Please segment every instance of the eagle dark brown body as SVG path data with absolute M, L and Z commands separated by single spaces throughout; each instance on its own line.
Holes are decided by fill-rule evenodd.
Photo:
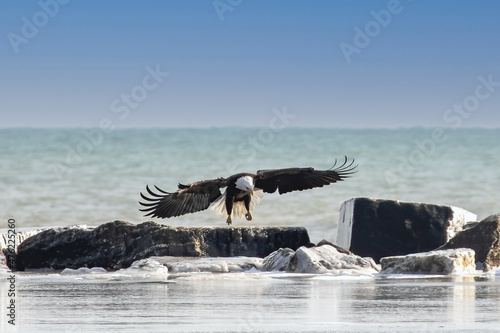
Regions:
M 204 210 L 210 208 L 227 219 L 226 221 L 228 225 L 232 224 L 232 219 L 245 216 L 246 220 L 252 220 L 251 212 L 260 201 L 263 193 L 273 193 L 277 191 L 282 194 L 294 191 L 300 191 L 320 187 L 344 180 L 354 173 L 357 166 L 353 159 L 349 164 L 346 156 L 343 164 L 336 168 L 336 163 L 329 170 L 316 170 L 310 167 L 306 168 L 294 168 L 261 170 L 254 174 L 250 173 L 244 173 L 236 174 L 227 178 L 220 178 L 195 182 L 187 185 L 179 184 L 176 192 L 166 192 L 155 186 L 156 193 L 147 186 L 148 196 L 141 193 L 141 197 L 147 201 L 139 203 L 146 208 L 140 210 L 147 212 L 146 216 L 165 218 L 175 217 Z M 225 187 L 225 193 L 220 191 Z

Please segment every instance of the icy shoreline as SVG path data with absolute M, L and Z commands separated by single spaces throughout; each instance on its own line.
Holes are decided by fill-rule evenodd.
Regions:
M 74 226 L 41 230 L 27 230 L 20 233 L 10 232 L 0 235 L 0 245 L 6 260 L 1 261 L 14 271 L 19 271 L 48 268 L 57 270 L 68 269 L 65 273 L 72 272 L 77 275 L 83 272 L 96 273 L 93 267 L 114 272 L 124 269 L 138 269 L 143 266 L 151 270 L 160 267 L 169 275 L 203 273 L 239 273 L 251 271 L 268 272 L 276 271 L 285 274 L 318 274 L 364 276 L 373 276 L 377 274 L 403 274 L 445 275 L 454 274 L 473 275 L 492 270 L 494 276 L 500 264 L 499 257 L 498 232 L 500 228 L 500 214 L 490 216 L 479 222 L 468 220 L 475 219 L 476 215 L 456 207 L 365 198 L 355 198 L 343 203 L 338 239 L 347 249 L 325 240 L 315 244 L 310 242 L 307 229 L 302 227 L 174 227 L 149 221 L 137 224 L 118 220 L 102 224 L 96 227 Z
M 298 279 L 315 280 L 334 280 L 338 281 L 345 280 L 353 281 L 362 280 L 409 280 L 436 281 L 444 279 L 452 281 L 461 281 L 465 279 L 472 279 L 472 281 L 500 279 L 500 268 L 484 272 L 479 270 L 472 273 L 439 275 L 435 274 L 392 274 L 372 271 L 360 272 L 354 272 L 347 270 L 334 272 L 312 273 L 292 273 L 275 270 L 271 271 L 264 271 L 256 267 L 260 265 L 259 258 L 238 257 L 234 258 L 207 258 L 176 260 L 155 257 L 134 262 L 131 267 L 112 271 L 108 271 L 100 267 L 72 269 L 68 268 L 62 270 L 38 269 L 15 273 L 20 281 L 36 280 L 97 283 L 141 283 L 156 282 L 173 283 L 177 281 L 192 280 L 244 280 L 267 279 L 277 279 L 294 280 Z M 3 264 L 0 268 L 0 276 L 7 276 L 10 272 Z M 173 260 L 167 264 L 159 261 Z

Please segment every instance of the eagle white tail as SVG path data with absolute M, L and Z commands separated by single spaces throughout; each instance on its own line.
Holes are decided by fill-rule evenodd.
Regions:
M 226 192 L 213 202 L 209 207 L 209 209 L 214 210 L 217 215 L 221 215 L 223 218 L 227 218 L 228 216 L 226 208 Z M 232 219 L 244 217 L 246 213 L 246 209 L 243 201 L 237 201 L 239 202 L 234 202 L 232 211 L 231 216 Z M 250 211 L 251 213 L 260 202 L 264 194 L 262 190 L 254 190 L 250 202 Z

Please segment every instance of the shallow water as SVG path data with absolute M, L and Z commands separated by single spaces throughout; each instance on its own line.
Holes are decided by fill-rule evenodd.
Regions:
M 14 218 L 18 228 L 83 224 L 93 226 L 119 219 L 137 223 L 148 220 L 139 210 L 139 192 L 144 191 L 146 184 L 154 184 L 167 191 L 174 191 L 178 182 L 189 183 L 197 180 L 228 176 L 238 172 L 254 172 L 259 169 L 312 166 L 318 169 L 330 168 L 336 158 L 342 159 L 345 154 L 359 163 L 359 172 L 344 182 L 309 191 L 288 193 L 284 195 L 266 194 L 254 212 L 254 219 L 249 222 L 244 219 L 235 220 L 234 226 L 278 226 L 306 226 L 314 243 L 324 238 L 335 242 L 340 203 L 353 197 L 365 196 L 379 198 L 453 205 L 465 208 L 477 214 L 480 219 L 499 212 L 497 192 L 500 185 L 497 167 L 500 163 L 500 129 L 446 129 L 443 133 L 445 140 L 438 142 L 431 141 L 433 129 L 419 128 L 384 130 L 362 129 L 355 130 L 341 129 L 288 128 L 250 144 L 266 129 L 254 128 L 169 129 L 118 129 L 101 137 L 93 136 L 96 144 L 90 143 L 88 136 L 93 130 L 76 129 L 0 129 L 0 191 L 4 199 L 0 201 L 0 228 L 7 228 L 7 219 Z M 172 219 L 153 219 L 157 222 L 172 225 L 209 226 L 225 226 L 224 220 L 209 210 Z
M 0 228 L 7 228 L 7 219 L 15 219 L 18 231 L 40 227 L 84 224 L 92 226 L 118 219 L 138 223 L 146 220 L 138 209 L 139 192 L 144 190 L 146 184 L 155 184 L 166 190 L 174 190 L 178 182 L 189 182 L 229 175 L 236 172 L 295 166 L 312 166 L 319 169 L 330 168 L 335 158 L 347 155 L 359 162 L 359 172 L 347 181 L 320 189 L 283 195 L 266 195 L 255 211 L 253 221 L 237 220 L 235 226 L 299 225 L 307 228 L 314 243 L 324 238 L 335 242 L 340 201 L 361 196 L 454 205 L 477 213 L 479 219 L 499 212 L 497 192 L 500 185 L 497 168 L 500 163 L 500 130 L 470 129 L 445 130 L 446 140 L 430 145 L 432 129 L 360 130 L 290 128 L 277 133 L 255 146 L 249 145 L 249 140 L 258 137 L 262 128 L 215 128 L 210 129 L 139 129 L 117 130 L 105 135 L 99 143 L 85 146 L 86 137 L 80 129 L 0 129 L 0 189 L 3 199 L 0 203 Z M 500 331 L 500 274 L 457 277 L 342 277 L 268 273 L 199 273 L 174 276 L 154 273 L 134 274 L 119 272 L 86 276 L 60 275 L 55 272 L 16 272 L 16 327 L 9 325 L 4 312 L 10 300 L 7 281 L 8 273 L 0 268 L 1 333 L 14 329 L 20 332 L 195 332 L 202 331 L 225 332 L 380 332 L 417 331 L 425 332 Z M 224 220 L 208 211 L 173 219 L 154 221 L 171 225 L 224 226 Z M 388 181 L 388 172 L 397 177 Z M 80 154 L 67 155 L 80 148 Z
M 201 273 L 178 276 L 172 280 L 166 276 L 138 275 L 134 277 L 107 273 L 86 278 L 82 276 L 63 276 L 56 274 L 23 273 L 17 274 L 17 329 L 21 332 L 166 332 L 198 332 L 202 331 L 221 332 L 383 332 L 416 331 L 423 332 L 500 331 L 500 276 L 490 275 L 443 277 L 406 276 L 348 277 L 275 273 L 229 273 L 221 274 Z M 3 309 L 7 299 L 5 288 L 1 288 L 0 295 Z M 13 328 L 2 322 L 6 333 Z

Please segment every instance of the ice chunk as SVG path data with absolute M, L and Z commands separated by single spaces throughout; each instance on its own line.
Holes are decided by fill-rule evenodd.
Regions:
M 104 268 L 100 267 L 94 267 L 90 268 L 84 267 L 80 267 L 82 268 L 75 269 L 67 268 L 63 270 L 60 274 L 63 275 L 74 275 L 93 274 L 105 273 L 107 272 Z

